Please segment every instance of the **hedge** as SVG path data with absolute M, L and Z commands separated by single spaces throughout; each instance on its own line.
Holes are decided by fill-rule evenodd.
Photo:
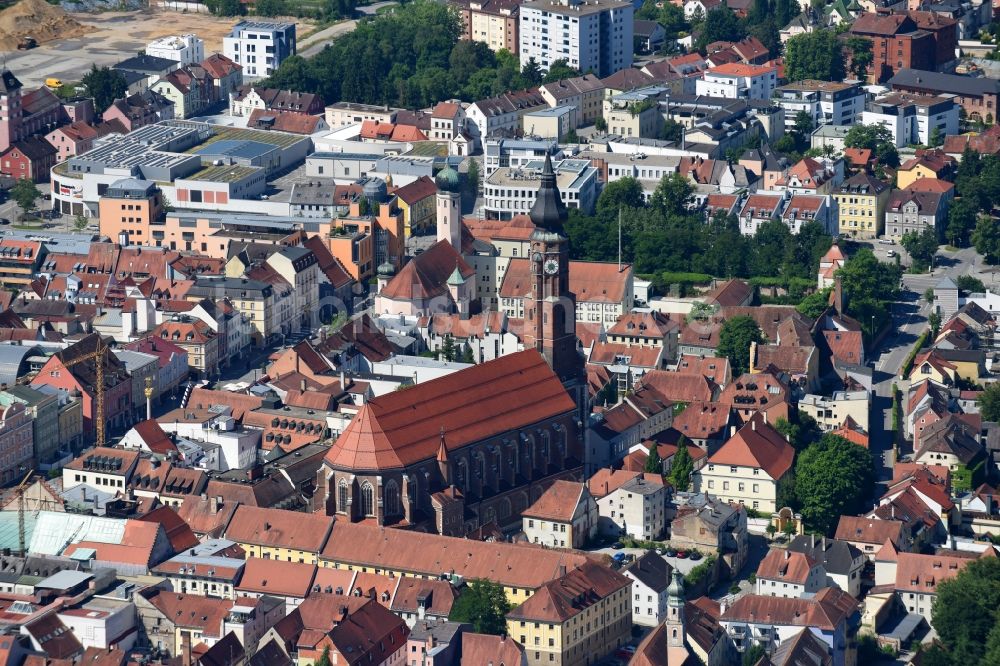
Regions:
M 903 364 L 900 377 L 906 377 L 910 374 L 916 356 L 926 343 L 930 332 L 928 329 L 918 337 L 914 345 Z

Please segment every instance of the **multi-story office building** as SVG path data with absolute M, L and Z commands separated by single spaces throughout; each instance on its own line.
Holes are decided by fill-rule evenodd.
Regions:
M 223 49 L 224 55 L 242 66 L 244 75 L 248 77 L 265 77 L 271 75 L 286 58 L 296 53 L 296 34 L 295 25 L 291 23 L 244 21 L 235 25 L 230 35 L 223 39 Z
M 633 53 L 633 19 L 634 9 L 632 3 L 619 0 L 590 0 L 586 2 L 575 0 L 536 0 L 522 4 L 520 14 L 519 56 L 522 63 L 532 58 L 546 71 L 557 60 L 565 60 L 569 66 L 583 72 L 591 71 L 603 78 L 631 65 Z

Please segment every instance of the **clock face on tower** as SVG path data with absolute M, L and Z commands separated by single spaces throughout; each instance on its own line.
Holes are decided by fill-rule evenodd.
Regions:
M 549 275 L 554 275 L 558 272 L 559 268 L 558 262 L 554 259 L 548 259 L 544 264 L 543 268 L 545 273 Z

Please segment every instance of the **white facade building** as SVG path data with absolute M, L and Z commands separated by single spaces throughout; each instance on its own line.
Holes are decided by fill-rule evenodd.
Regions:
M 738 63 L 728 63 L 705 72 L 702 79 L 696 80 L 696 94 L 700 96 L 719 97 L 733 99 L 747 99 L 766 100 L 771 98 L 777 83 L 777 71 L 775 66 L 749 65 Z
M 148 44 L 145 51 L 146 55 L 175 61 L 182 65 L 198 64 L 205 60 L 204 42 L 194 34 L 187 34 L 179 36 L 169 36 L 160 38 Z
M 271 75 L 286 58 L 296 53 L 296 25 L 291 23 L 244 21 L 234 26 L 231 34 L 223 39 L 223 52 L 226 57 L 243 66 L 244 77 L 265 77 Z
M 782 86 L 778 89 L 775 100 L 785 111 L 785 126 L 787 131 L 793 129 L 797 115 L 804 110 L 811 117 L 814 128 L 824 124 L 840 126 L 857 124 L 864 110 L 866 92 L 859 84 L 806 80 Z
M 880 124 L 889 129 L 893 136 L 897 147 L 902 147 L 914 143 L 931 146 L 934 139 L 943 140 L 946 135 L 959 135 L 960 106 L 951 98 L 913 96 L 900 93 L 896 93 L 877 100 L 869 105 L 862 115 L 862 122 L 866 125 Z
M 667 612 L 668 589 L 671 576 L 671 568 L 663 557 L 651 552 L 647 552 L 622 569 L 621 573 L 632 580 L 632 618 L 634 624 L 649 627 L 656 627 L 666 619 Z
M 543 160 L 535 159 L 524 164 L 522 168 L 502 167 L 493 172 L 484 182 L 483 191 L 485 202 L 483 208 L 486 217 L 493 219 L 507 219 L 520 214 L 528 214 L 538 193 Z M 564 159 L 553 163 L 560 195 L 567 208 L 577 208 L 587 214 L 591 213 L 596 202 L 598 173 L 588 160 Z
M 605 77 L 630 66 L 633 60 L 633 27 L 634 7 L 632 3 L 618 0 L 538 0 L 522 5 L 520 10 L 519 59 L 523 64 L 533 57 L 542 70 L 548 70 L 554 61 L 565 60 L 569 66 L 582 72 L 592 71 L 600 77 Z

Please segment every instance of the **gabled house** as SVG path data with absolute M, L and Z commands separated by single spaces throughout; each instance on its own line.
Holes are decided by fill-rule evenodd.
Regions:
M 551 547 L 570 548 L 583 548 L 597 535 L 599 518 L 597 503 L 584 483 L 564 480 L 557 480 L 530 506 L 522 512 L 522 529 L 528 541 Z
M 857 598 L 861 595 L 861 579 L 866 560 L 862 552 L 846 541 L 814 535 L 797 535 L 788 545 L 788 550 L 801 553 L 810 557 L 823 566 L 827 580 L 826 586 L 835 586 Z
M 794 598 L 813 595 L 826 585 L 826 573 L 822 564 L 809 555 L 789 549 L 771 548 L 759 565 L 756 574 L 756 594 L 763 596 Z

